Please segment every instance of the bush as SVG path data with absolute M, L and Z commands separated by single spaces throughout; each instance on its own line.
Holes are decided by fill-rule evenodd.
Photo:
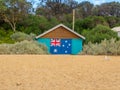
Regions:
M 48 54 L 47 49 L 44 45 L 40 44 L 35 41 L 26 41 L 25 39 L 25 41 L 14 43 L 16 44 L 1 44 L 0 47 L 0 54 Z
M 35 37 L 35 35 L 31 33 L 30 35 L 20 32 L 17 32 L 11 35 L 12 40 L 20 42 L 21 41 L 28 40 L 29 41 L 34 39 Z
M 83 52 L 81 54 L 95 55 L 120 55 L 120 39 L 119 41 L 115 41 L 117 40 L 115 39 L 111 38 L 113 39 L 107 40 L 106 39 L 101 41 L 101 43 L 97 44 L 99 43 L 94 44 L 90 42 L 86 45 L 84 45 L 83 50 Z
M 101 25 L 97 25 L 96 27 L 90 30 L 91 29 L 85 30 L 83 31 L 82 35 L 86 37 L 85 43 L 87 44 L 90 40 L 92 43 L 100 43 L 102 39 L 103 41 L 104 39 L 111 40 L 109 39 L 114 38 L 118 39 L 117 33 L 113 31 L 108 27 Z
M 109 27 L 107 26 L 109 26 L 107 22 L 105 21 L 104 17 L 100 16 L 92 16 L 82 19 L 78 19 L 75 23 L 75 30 L 79 33 L 83 33 L 81 32 L 85 29 L 92 29 L 96 27 L 94 26 L 101 25 Z
M 49 24 L 50 24 L 47 19 L 43 16 L 39 16 L 30 14 L 31 15 L 29 15 L 23 19 L 25 20 L 21 22 L 20 21 L 18 28 L 17 26 L 17 30 L 20 30 L 22 32 L 26 32 L 24 33 L 30 34 L 31 32 L 36 34 L 36 35 L 40 34 L 49 29 Z
M 10 54 L 11 51 L 9 49 L 11 46 L 11 44 L 0 44 L 0 54 Z
M 10 34 L 11 35 L 14 33 L 10 30 L 6 31 L 2 28 L 0 28 L 0 44 L 3 43 L 14 43 L 14 41 L 10 38 Z

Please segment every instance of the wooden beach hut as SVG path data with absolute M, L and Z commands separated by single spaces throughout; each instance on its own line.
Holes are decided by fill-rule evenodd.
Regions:
M 77 33 L 71 29 L 66 26 L 62 24 L 60 24 L 56 26 L 41 34 L 36 37 L 36 39 L 38 42 L 46 45 L 48 49 L 49 53 L 54 54 L 77 54 L 81 52 L 82 50 L 83 41 L 85 38 L 85 37 Z

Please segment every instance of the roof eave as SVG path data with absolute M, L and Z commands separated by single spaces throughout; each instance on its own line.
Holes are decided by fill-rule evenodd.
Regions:
M 60 24 L 50 29 L 42 34 L 39 35 L 35 38 L 37 39 L 52 31 L 61 26 L 65 28 L 79 37 L 83 39 L 85 39 L 85 37 L 79 34 L 73 30 L 69 28 L 62 24 Z

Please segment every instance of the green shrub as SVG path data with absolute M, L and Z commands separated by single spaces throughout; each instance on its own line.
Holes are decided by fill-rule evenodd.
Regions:
M 10 50 L 9 49 L 11 46 L 11 44 L 0 44 L 0 54 L 10 54 Z
M 118 41 L 115 40 L 117 39 L 113 39 L 113 38 L 109 40 L 105 40 L 107 39 L 100 41 L 102 42 L 98 44 L 98 43 L 95 44 L 90 42 L 86 45 L 84 45 L 83 50 L 83 52 L 81 54 L 95 55 L 120 55 L 120 40 Z
M 109 26 L 105 19 L 103 18 L 105 17 L 99 16 L 90 16 L 83 19 L 80 19 L 76 20 L 75 25 L 75 30 L 79 33 L 81 34 L 82 33 L 84 29 L 92 29 L 96 27 L 94 26 L 100 25 L 109 27 Z
M 14 43 L 14 41 L 10 38 L 10 34 L 11 35 L 14 33 L 10 30 L 6 31 L 2 28 L 0 28 L 0 44 L 3 43 Z
M 29 41 L 34 39 L 35 37 L 35 35 L 31 33 L 30 35 L 20 32 L 17 32 L 11 35 L 12 40 L 20 42 L 21 41 L 28 40 Z
M 17 27 L 17 30 L 19 30 L 28 34 L 32 33 L 36 33 L 34 34 L 38 35 L 49 29 L 49 24 L 50 24 L 47 19 L 43 16 L 39 16 L 30 14 L 26 17 L 25 17 L 24 21 L 19 23 L 20 26 Z
M 92 43 L 100 43 L 102 39 L 103 41 L 104 39 L 111 40 L 109 39 L 114 38 L 118 39 L 117 33 L 113 31 L 108 27 L 101 25 L 97 25 L 95 28 L 91 29 L 84 30 L 82 33 L 82 35 L 86 37 L 85 43 L 87 44 L 90 40 Z
M 40 44 L 39 44 L 35 41 L 29 41 L 25 40 L 25 41 L 14 43 L 16 44 L 1 44 L 0 47 L 0 54 L 48 54 L 47 49 L 44 45 Z

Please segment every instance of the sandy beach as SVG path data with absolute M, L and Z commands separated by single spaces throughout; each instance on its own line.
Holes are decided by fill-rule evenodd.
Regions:
M 0 90 L 120 90 L 120 56 L 109 56 L 107 61 L 106 59 L 105 61 L 105 56 L 93 56 L 65 55 L 17 55 L 0 55 Z

